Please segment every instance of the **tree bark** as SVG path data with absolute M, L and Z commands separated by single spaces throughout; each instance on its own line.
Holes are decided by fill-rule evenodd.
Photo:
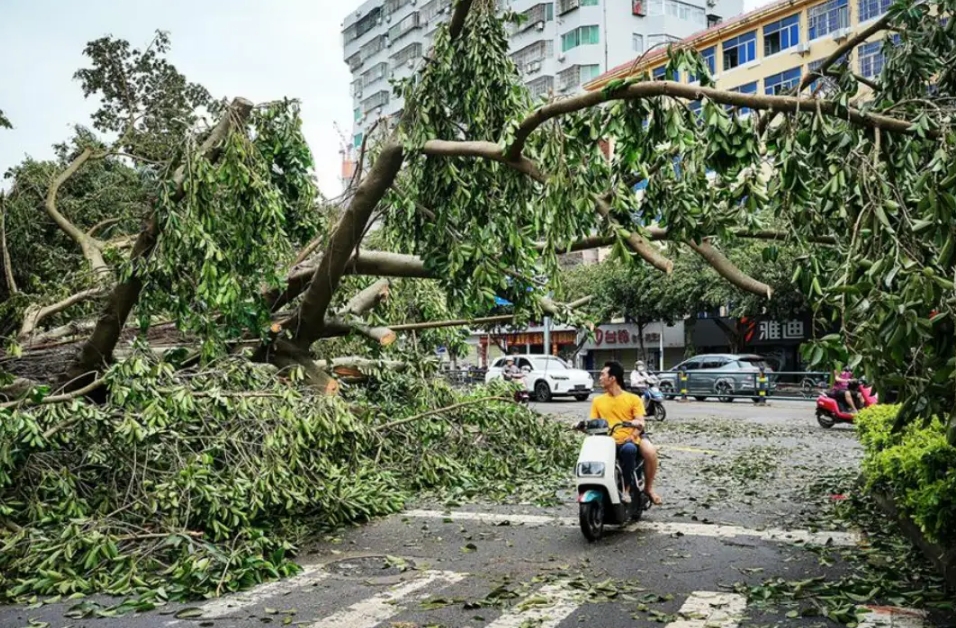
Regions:
M 347 304 L 343 308 L 338 311 L 338 317 L 347 318 L 351 316 L 361 316 L 374 308 L 382 301 L 388 298 L 390 282 L 387 278 L 383 278 L 372 284 L 351 298 Z
M 270 363 L 277 367 L 281 373 L 289 374 L 295 369 L 301 369 L 305 382 L 322 393 L 332 395 L 338 392 L 339 386 L 336 380 L 319 367 L 312 358 L 309 352 L 286 340 L 278 339 L 273 344 L 266 348 L 261 361 Z
M 772 288 L 766 284 L 750 277 L 744 273 L 716 248 L 705 240 L 698 244 L 691 242 L 686 243 L 721 275 L 731 283 L 741 289 L 770 299 L 772 295 Z
M 62 377 L 63 381 L 71 382 L 70 387 L 77 388 L 87 384 L 91 374 L 99 371 L 112 360 L 112 355 L 128 316 L 138 300 L 143 284 L 140 268 L 135 268 L 130 277 L 115 286 L 90 338 L 82 346 L 77 356 Z M 227 138 L 230 132 L 242 126 L 252 111 L 253 103 L 243 98 L 236 98 L 201 147 L 200 152 L 207 159 L 214 160 L 217 155 L 219 144 Z M 154 212 L 134 244 L 130 259 L 134 266 L 140 266 L 148 259 L 156 245 L 159 234 L 158 218 Z M 172 197 L 172 202 L 180 202 L 185 196 L 183 185 L 186 170 L 181 166 L 174 176 L 176 189 Z
M 738 353 L 740 349 L 740 335 L 738 330 L 731 327 L 725 323 L 718 317 L 712 319 L 715 323 L 724 333 L 730 348 L 730 353 Z

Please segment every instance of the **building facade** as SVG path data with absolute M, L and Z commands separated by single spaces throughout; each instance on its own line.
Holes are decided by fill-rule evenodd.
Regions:
M 583 86 L 614 67 L 662 43 L 679 40 L 743 11 L 743 0 L 501 0 L 502 6 L 523 15 L 525 21 L 509 30 L 511 54 L 533 96 L 552 98 L 572 95 L 583 90 Z M 401 113 L 404 103 L 392 90 L 390 80 L 408 77 L 418 69 L 420 60 L 429 48 L 439 25 L 449 19 L 455 0 L 367 0 L 348 16 L 343 24 L 344 58 L 352 73 L 353 129 L 351 144 L 343 153 L 343 178 L 350 176 L 365 133 L 379 118 L 396 116 Z
M 818 68 L 823 61 L 858 31 L 864 29 L 888 10 L 891 0 L 784 0 L 736 17 L 684 39 L 679 45 L 696 49 L 709 64 L 718 89 L 755 94 L 779 95 L 796 86 L 803 75 Z M 846 58 L 852 71 L 867 78 L 877 78 L 883 67 L 882 41 L 886 33 L 877 33 L 848 53 Z M 618 66 L 585 86 L 589 90 L 601 89 L 608 81 L 648 71 L 656 78 L 663 75 L 667 59 L 666 49 L 648 54 L 641 63 L 635 65 L 634 60 Z M 675 79 L 689 84 L 693 78 L 685 73 Z

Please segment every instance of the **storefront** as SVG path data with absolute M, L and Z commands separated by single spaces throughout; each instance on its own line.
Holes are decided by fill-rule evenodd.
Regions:
M 498 331 L 487 333 L 475 333 L 469 342 L 474 348 L 475 353 L 473 359 L 481 368 L 487 368 L 489 362 L 502 355 L 519 353 L 544 354 L 545 336 L 543 326 L 531 326 L 524 330 L 507 331 Z M 561 325 L 553 325 L 550 330 L 550 351 L 552 355 L 570 356 L 577 344 L 577 331 L 572 327 Z
M 801 345 L 811 337 L 811 326 L 808 320 L 795 319 L 783 320 L 762 319 L 758 317 L 744 317 L 739 319 L 731 318 L 714 319 L 704 318 L 696 320 L 692 338 L 696 353 L 754 353 L 766 357 L 776 371 L 801 371 L 802 360 L 799 351 Z
M 641 358 L 641 336 L 637 325 L 625 323 L 619 324 L 602 324 L 595 328 L 593 337 L 583 344 L 579 365 L 587 370 L 598 370 L 607 361 L 619 361 L 628 371 L 632 368 L 635 361 Z M 643 342 L 646 362 L 651 370 L 659 370 L 663 356 L 663 365 L 665 369 L 676 364 L 684 357 L 684 323 L 681 321 L 674 325 L 665 325 L 659 322 L 648 324 L 643 331 Z

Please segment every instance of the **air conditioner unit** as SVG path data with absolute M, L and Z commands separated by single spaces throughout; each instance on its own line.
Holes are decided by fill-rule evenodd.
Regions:
M 539 21 L 535 26 L 538 31 L 543 31 L 545 27 L 545 23 L 543 21 Z
M 541 63 L 538 61 L 533 61 L 528 64 L 528 72 L 533 73 L 539 71 L 541 68 Z
M 810 51 L 810 42 L 801 42 L 795 46 L 792 53 L 801 54 L 808 54 Z
M 564 92 L 568 90 L 569 86 L 567 85 L 559 85 L 558 89 L 560 92 Z
M 392 19 L 391 14 L 387 14 L 385 18 L 386 23 L 387 22 L 391 22 Z
M 832 38 L 836 41 L 840 41 L 848 39 L 850 28 L 842 28 L 837 30 L 833 34 Z
M 566 55 L 562 53 L 562 54 L 557 55 L 557 60 L 560 62 L 564 62 L 566 59 Z
M 415 5 L 416 5 L 417 0 L 410 0 L 410 4 L 414 6 Z
M 406 66 L 410 69 L 414 68 L 414 59 L 410 59 L 406 62 Z

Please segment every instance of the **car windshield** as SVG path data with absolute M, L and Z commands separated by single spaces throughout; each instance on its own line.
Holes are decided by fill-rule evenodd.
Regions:
M 740 357 L 739 361 L 745 365 L 749 365 L 758 368 L 763 368 L 766 370 L 771 370 L 771 366 L 763 357 L 757 356 L 752 356 L 748 357 Z
M 567 370 L 571 367 L 561 359 L 556 357 L 539 357 L 534 360 L 537 370 L 546 371 Z

